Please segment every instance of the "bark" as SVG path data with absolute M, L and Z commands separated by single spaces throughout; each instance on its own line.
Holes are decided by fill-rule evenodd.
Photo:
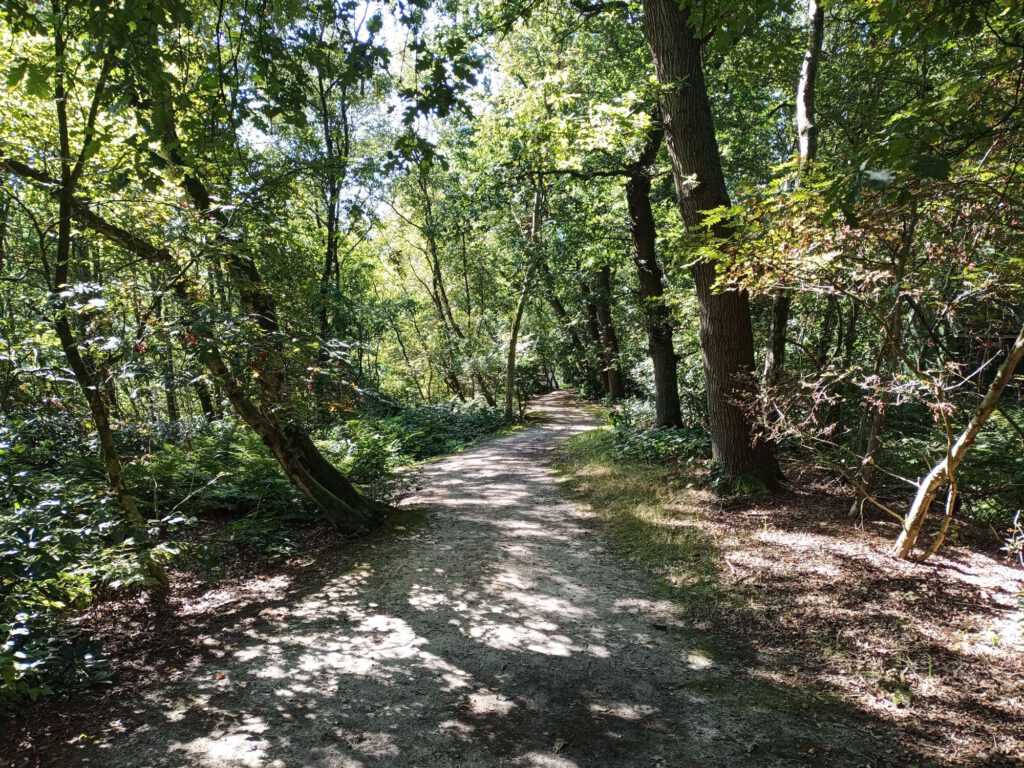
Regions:
M 950 490 L 946 505 L 946 513 L 942 528 L 936 540 L 921 559 L 925 559 L 936 551 L 943 538 L 953 511 L 956 492 L 956 472 L 975 440 L 998 405 L 1001 396 L 1013 378 L 1016 368 L 1024 359 L 1024 328 L 1023 326 L 1007 356 L 999 367 L 980 405 L 967 426 L 949 446 L 945 457 L 935 465 L 919 484 L 917 492 L 905 519 L 903 529 L 893 548 L 893 554 L 902 559 L 910 558 L 920 535 L 927 513 L 943 485 L 950 484 Z
M 6 247 L 8 227 L 11 205 L 10 199 L 5 195 L 0 201 L 0 273 L 4 269 L 7 259 L 6 254 L 7 252 Z M 0 175 L 0 189 L 6 184 L 6 178 Z
M 543 214 L 545 200 L 543 189 L 539 186 L 535 191 L 527 241 L 527 254 L 528 263 L 521 287 L 511 327 L 506 365 L 504 416 L 506 421 L 512 421 L 514 414 L 514 402 L 517 394 L 515 383 L 517 360 L 517 344 L 522 319 L 528 299 L 535 272 L 541 260 L 538 252 L 541 243 Z
M 476 370 L 474 370 L 474 377 L 487 404 L 491 407 L 497 407 L 497 402 L 492 391 L 483 374 Z
M 605 365 L 609 396 L 616 401 L 625 398 L 625 385 L 620 360 L 620 347 L 612 316 L 612 280 L 611 269 L 607 264 L 597 270 L 596 281 L 596 307 Z
M 650 199 L 652 170 L 665 133 L 659 124 L 652 127 L 639 158 L 628 170 L 626 193 L 633 244 L 633 258 L 637 271 L 641 309 L 648 340 L 648 350 L 653 366 L 655 398 L 655 427 L 682 427 L 681 411 L 678 390 L 677 357 L 674 350 L 673 331 L 668 309 L 664 302 L 664 287 L 663 274 L 656 256 L 656 226 Z
M 212 196 L 201 178 L 185 163 L 170 104 L 167 99 L 161 122 L 154 124 L 154 129 L 169 160 L 183 172 L 182 185 L 196 209 L 221 226 L 220 250 L 225 256 L 228 274 L 238 293 L 242 307 L 260 330 L 261 346 L 251 364 L 258 374 L 259 406 L 251 402 L 246 392 L 237 384 L 214 343 L 214 336 L 201 321 L 192 326 L 206 331 L 199 335 L 200 358 L 221 381 L 230 402 L 271 451 L 292 483 L 304 493 L 337 528 L 348 531 L 362 531 L 376 523 L 386 508 L 362 496 L 346 477 L 325 459 L 305 432 L 292 421 L 286 391 L 287 370 L 280 345 L 281 335 L 275 298 L 263 282 L 253 257 L 243 246 L 225 235 L 229 223 L 222 210 L 212 205 Z M 188 291 L 176 291 L 179 298 Z
M 689 11 L 674 0 L 643 0 L 644 30 L 662 89 L 661 107 L 681 216 L 689 231 L 696 236 L 702 225 L 704 212 L 731 204 L 726 188 L 701 59 L 701 46 L 689 24 Z M 734 290 L 713 291 L 717 273 L 714 264 L 702 259 L 691 268 L 696 287 L 701 326 L 701 338 L 713 457 L 725 478 L 733 482 L 753 475 L 771 489 L 779 487 L 780 473 L 772 443 L 757 434 L 753 418 L 745 406 L 751 400 L 754 378 L 754 346 L 749 297 L 745 292 Z M 719 224 L 711 233 L 726 242 L 730 234 L 728 227 Z
M 817 78 L 823 46 L 824 26 L 824 11 L 818 0 L 808 0 L 807 9 L 809 22 L 807 43 L 802 64 L 800 78 L 798 83 L 796 105 L 796 119 L 798 138 L 798 149 L 801 166 L 816 159 L 818 144 L 818 127 L 816 121 L 815 103 Z
M 818 127 L 816 122 L 815 103 L 817 75 L 822 52 L 824 28 L 824 11 L 818 0 L 807 0 L 808 22 L 808 37 L 797 88 L 796 109 L 796 121 L 800 170 L 816 159 L 818 143 Z M 780 384 L 784 373 L 787 332 L 792 301 L 791 291 L 781 289 L 773 299 L 772 320 L 772 336 L 766 373 L 768 386 L 776 387 Z
M 206 382 L 202 378 L 198 378 L 193 381 L 193 387 L 203 415 L 207 422 L 212 422 L 216 420 L 220 417 Z
M 351 132 L 348 120 L 348 90 L 342 85 L 340 104 L 341 135 L 337 137 L 330 103 L 331 85 L 325 82 L 322 73 L 318 72 L 317 77 L 318 108 L 325 154 L 325 171 L 323 181 L 323 204 L 326 215 L 324 220 L 326 235 L 323 271 L 320 278 L 318 311 L 320 328 L 320 360 L 325 361 L 328 354 L 326 345 L 330 334 L 330 311 L 331 281 L 339 269 L 338 249 L 341 187 L 347 174 L 347 164 L 351 149 Z

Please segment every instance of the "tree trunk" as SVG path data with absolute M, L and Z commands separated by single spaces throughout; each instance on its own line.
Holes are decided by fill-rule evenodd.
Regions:
M 608 385 L 608 393 L 614 402 L 625 398 L 625 385 L 620 360 L 620 349 L 612 315 L 612 301 L 611 270 L 608 265 L 604 265 L 597 272 L 596 284 L 597 288 L 596 293 L 597 297 L 596 306 Z
M 800 170 L 816 159 L 818 142 L 818 130 L 815 111 L 816 82 L 822 52 L 824 28 L 824 11 L 818 0 L 807 0 L 808 24 L 808 37 L 797 88 L 796 109 L 796 121 Z M 787 333 L 792 301 L 791 291 L 781 290 L 774 297 L 772 315 L 772 336 L 766 373 L 767 385 L 777 387 L 781 382 L 784 373 Z
M 1017 366 L 1024 360 L 1024 328 L 1023 326 L 1007 356 L 999 367 L 980 405 L 966 428 L 948 448 L 946 456 L 936 464 L 919 484 L 918 489 L 904 522 L 903 530 L 893 547 L 893 554 L 902 559 L 910 558 L 921 532 L 926 515 L 942 486 L 950 482 L 951 491 L 947 504 L 947 512 L 942 531 L 923 559 L 937 550 L 952 513 L 955 496 L 955 474 L 974 441 L 997 406 L 1000 398 L 1013 377 Z
M 211 423 L 219 418 L 219 413 L 211 396 L 210 390 L 205 381 L 201 378 L 196 378 L 192 384 L 203 415 L 206 421 Z
M 648 350 L 653 366 L 655 398 L 655 427 L 681 427 L 682 421 L 678 390 L 677 357 L 674 350 L 672 325 L 664 299 L 663 275 L 656 254 L 656 227 L 650 199 L 652 169 L 664 135 L 663 127 L 656 125 L 652 129 L 638 160 L 629 169 L 626 191 L 633 244 L 633 258 L 637 271 L 641 309 L 648 338 Z
M 596 352 L 595 356 L 599 359 L 603 359 L 603 346 L 597 305 L 593 298 L 593 293 L 586 281 L 580 279 L 580 289 L 586 310 L 588 331 L 593 347 Z M 598 380 L 602 393 L 607 396 L 610 392 L 607 366 L 599 365 Z
M 661 106 L 681 216 L 692 237 L 697 238 L 705 212 L 731 204 L 726 188 L 701 61 L 701 46 L 689 24 L 689 11 L 674 0 L 643 0 L 645 37 L 652 52 L 658 79 L 662 86 Z M 772 443 L 756 433 L 754 419 L 746 408 L 754 387 L 754 344 L 748 293 L 735 290 L 715 291 L 716 269 L 714 263 L 702 259 L 691 268 L 696 287 L 701 326 L 701 337 L 713 457 L 724 477 L 732 483 L 753 476 L 770 488 L 779 488 L 780 474 Z M 711 230 L 715 237 L 727 242 L 730 233 L 728 226 L 718 225 Z
M 176 298 L 191 315 L 185 319 L 194 337 L 195 353 L 239 415 L 261 438 L 278 461 L 290 481 L 340 530 L 352 532 L 362 531 L 379 521 L 386 512 L 387 507 L 362 496 L 340 472 L 326 461 L 309 438 L 289 422 L 286 404 L 282 402 L 284 371 L 268 369 L 264 359 L 260 377 L 259 406 L 228 367 L 220 351 L 215 333 L 202 318 L 204 314 L 184 273 L 180 272 L 170 251 L 159 247 L 104 219 L 80 201 L 69 197 L 71 216 L 80 224 L 150 263 L 169 267 L 177 273 L 173 288 Z M 238 289 L 243 308 L 253 317 L 263 334 L 268 359 L 273 359 L 277 324 L 275 303 L 272 296 L 262 283 L 254 262 L 247 255 L 232 253 L 235 243 L 227 243 L 222 250 L 228 252 L 231 278 L 239 282 Z M 45 189 L 60 190 L 52 179 L 22 163 L 1 157 L 0 164 L 25 179 L 40 184 Z M 190 197 L 201 202 L 205 187 L 193 176 L 186 176 L 184 181 Z
M 127 485 L 114 438 L 107 404 L 104 399 L 102 382 L 96 374 L 95 368 L 81 353 L 78 341 L 69 321 L 67 303 L 62 294 L 67 290 L 72 250 L 72 222 L 74 203 L 74 191 L 84 163 L 84 151 L 75 162 L 71 155 L 65 74 L 59 66 L 54 75 L 54 93 L 61 164 L 59 185 L 53 190 L 58 202 L 57 238 L 52 291 L 56 304 L 55 329 L 68 363 L 84 395 L 99 440 L 100 450 L 110 489 L 142 549 L 148 575 L 160 584 L 166 586 L 168 582 L 167 574 L 161 566 L 149 558 L 147 545 L 149 537 L 146 520 L 138 510 L 134 497 Z M 52 0 L 52 12 L 58 20 L 55 27 L 54 50 L 56 61 L 63 62 L 65 52 L 63 8 L 58 0 Z M 85 143 L 91 140 L 92 127 L 104 82 L 101 78 L 87 124 Z
M 528 300 L 530 284 L 532 280 L 533 268 L 529 267 L 521 288 L 511 328 L 506 366 L 506 378 L 504 412 L 504 419 L 510 423 L 514 419 L 516 390 L 515 389 L 515 380 L 517 360 L 517 346 L 522 317 Z
M 824 10 L 818 0 L 807 0 L 808 22 L 808 36 L 797 89 L 796 110 L 796 121 L 798 137 L 798 149 L 801 166 L 814 161 L 817 155 L 818 141 L 818 127 L 816 121 L 815 102 L 817 76 L 823 47 L 824 27 Z

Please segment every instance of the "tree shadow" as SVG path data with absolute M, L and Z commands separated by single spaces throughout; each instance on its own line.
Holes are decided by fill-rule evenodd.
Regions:
M 864 766 L 930 764 L 923 755 L 900 753 L 891 725 L 821 692 L 788 686 L 775 678 L 743 635 L 726 638 L 696 628 L 672 601 L 663 598 L 653 579 L 636 572 L 606 550 L 592 519 L 561 497 L 556 479 L 542 466 L 556 439 L 589 426 L 556 400 L 543 427 L 509 437 L 422 469 L 420 494 L 407 502 L 429 510 L 428 525 L 355 546 L 350 566 L 314 577 L 270 601 L 191 622 L 196 627 L 183 666 L 167 683 L 135 694 L 125 690 L 98 699 L 100 730 L 42 756 L 41 765 L 229 767 L 532 766 L 547 768 L 611 768 L 630 766 Z

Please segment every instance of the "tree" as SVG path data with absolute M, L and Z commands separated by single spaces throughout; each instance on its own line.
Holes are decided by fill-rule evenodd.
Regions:
M 692 28 L 689 7 L 681 7 L 673 0 L 644 0 L 644 29 L 661 87 L 661 108 L 680 212 L 695 242 L 699 241 L 706 213 L 730 205 L 719 153 L 701 59 L 701 44 Z M 717 275 L 714 261 L 700 257 L 691 268 L 700 307 L 701 339 L 713 457 L 727 480 L 738 481 L 751 476 L 770 488 L 779 487 L 780 473 L 772 443 L 757 433 L 755 419 L 748 409 L 754 368 L 754 344 L 749 299 L 745 291 L 734 289 L 716 290 Z M 732 233 L 728 224 L 720 221 L 712 226 L 710 235 L 727 243 Z
M 667 307 L 664 303 L 663 273 L 659 264 L 655 247 L 656 227 L 650 198 L 652 169 L 663 139 L 663 128 L 655 123 L 650 128 L 647 139 L 636 161 L 629 166 L 626 191 L 633 243 L 633 258 L 637 272 L 640 298 L 648 340 L 648 351 L 653 364 L 655 409 L 655 427 L 680 427 L 682 422 L 678 391 L 677 360 L 673 342 L 673 331 Z

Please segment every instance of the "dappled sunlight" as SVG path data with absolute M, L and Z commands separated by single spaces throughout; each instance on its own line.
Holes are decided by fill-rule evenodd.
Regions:
M 593 515 L 566 500 L 543 458 L 553 441 L 594 423 L 556 399 L 545 424 L 421 468 L 416 494 L 404 502 L 428 510 L 428 526 L 367 543 L 347 571 L 276 596 L 213 640 L 186 683 L 147 693 L 141 706 L 166 713 L 161 729 L 136 728 L 123 736 L 141 765 L 264 768 L 305 765 L 357 768 L 384 766 L 548 766 L 552 768 L 625 768 L 645 754 L 672 756 L 733 755 L 730 764 L 743 764 L 752 733 L 764 731 L 773 715 L 749 713 L 742 696 L 713 692 L 704 682 L 708 675 L 743 674 L 740 667 L 715 657 L 696 643 L 686 620 L 670 600 L 653 596 L 648 581 L 619 565 L 594 534 Z M 822 732 L 821 744 L 832 744 L 833 734 Z

